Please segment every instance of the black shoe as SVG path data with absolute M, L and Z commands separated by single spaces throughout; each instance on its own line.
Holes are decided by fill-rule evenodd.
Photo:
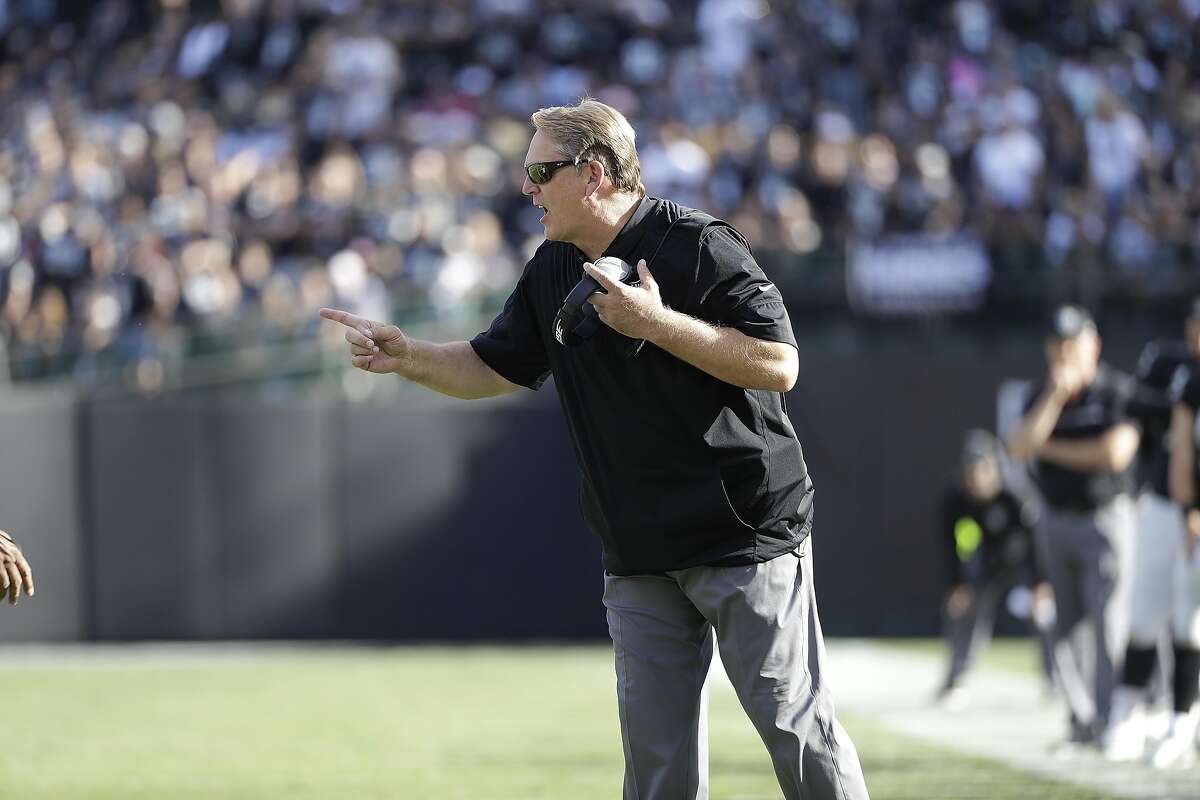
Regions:
M 1098 721 L 1083 723 L 1073 720 L 1070 723 L 1067 741 L 1073 745 L 1085 747 L 1087 746 L 1098 747 L 1102 739 L 1103 727 Z

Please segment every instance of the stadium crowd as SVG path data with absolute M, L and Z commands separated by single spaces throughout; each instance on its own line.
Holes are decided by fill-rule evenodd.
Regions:
M 636 126 L 648 190 L 726 217 L 761 250 L 799 257 L 896 232 L 943 234 L 972 230 L 1000 267 L 1007 261 L 1057 274 L 1069 286 L 1096 279 L 1131 282 L 1153 294 L 1190 266 L 1200 242 L 1200 57 L 1194 38 L 1200 0 L 1051 4 L 1031 0 L 942 2 L 850 0 L 768 4 L 767 0 L 613 0 L 567 3 L 556 0 L 249 0 L 80 3 L 30 0 L 0 4 L 0 340 L 13 378 L 69 372 L 84 380 L 101 364 L 172 358 L 238 329 L 238 337 L 272 342 L 313 333 L 321 304 L 384 318 L 399 307 L 444 316 L 486 306 L 505 294 L 540 237 L 537 215 L 519 193 L 530 111 L 591 94 L 623 110 Z

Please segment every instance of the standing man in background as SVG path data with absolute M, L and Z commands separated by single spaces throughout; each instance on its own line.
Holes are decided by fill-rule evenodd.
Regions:
M 1136 454 L 1141 434 L 1127 416 L 1126 407 L 1133 382 L 1100 362 L 1101 341 L 1093 319 L 1080 307 L 1063 306 L 1054 313 L 1045 344 L 1048 375 L 1034 391 L 1023 417 L 1008 439 L 1009 451 L 1015 458 L 1032 462 L 1033 479 L 1045 502 L 1036 537 L 1042 565 L 1055 593 L 1056 619 L 1053 638 L 1057 673 L 1070 709 L 1068 743 L 1096 745 L 1107 722 L 1121 652 L 1126 642 L 1129 582 L 1135 524 L 1130 466 Z M 1085 676 L 1083 666 L 1088 660 L 1072 646 L 1072 635 L 1082 622 L 1091 627 L 1095 644 L 1093 673 Z
M 1143 426 L 1138 468 L 1144 489 L 1138 501 L 1138 529 L 1130 613 L 1130 631 L 1120 683 L 1114 692 L 1111 717 L 1104 741 L 1105 756 L 1115 762 L 1142 759 L 1149 744 L 1146 713 L 1148 687 L 1156 667 L 1159 641 L 1169 630 L 1173 645 L 1175 711 L 1181 727 L 1194 699 L 1200 660 L 1197 656 L 1200 634 L 1190 623 L 1197 599 L 1189 589 L 1183 511 L 1173 499 L 1170 479 L 1172 406 L 1185 398 L 1190 365 L 1200 356 L 1200 302 L 1186 322 L 1186 341 L 1153 341 L 1144 348 L 1137 367 L 1138 388 L 1128 408 Z M 1160 766 L 1169 766 L 1193 753 L 1191 749 L 1169 748 L 1151 755 Z M 1187 495 L 1191 486 L 1184 480 L 1176 494 Z M 1189 413 L 1185 405 L 1180 414 Z
M 1033 529 L 1037 516 L 1033 503 L 1019 498 L 1004 486 L 1001 465 L 1001 445 L 991 433 L 976 429 L 965 434 L 958 477 L 948 489 L 943 504 L 942 532 L 951 580 L 945 604 L 945 630 L 950 658 L 946 677 L 937 697 L 951 711 L 965 706 L 966 696 L 960 681 L 992 634 L 1000 603 L 1016 585 L 1032 587 L 1031 618 L 1041 602 L 1049 602 L 1049 588 L 1042 583 L 1034 552 Z
M 835 717 L 814 593 L 811 545 L 813 487 L 783 401 L 799 372 L 795 339 L 780 292 L 763 274 L 741 233 L 708 215 L 645 195 L 633 129 L 618 111 L 594 100 L 535 112 L 523 191 L 541 211 L 546 236 L 492 326 L 469 342 L 438 344 L 411 340 L 396 327 L 327 308 L 321 316 L 345 325 L 353 366 L 370 372 L 395 373 L 452 397 L 479 398 L 539 387 L 552 374 L 581 469 L 581 510 L 603 543 L 604 598 L 615 655 L 619 716 L 625 755 L 624 797 L 630 800 L 702 800 L 708 797 L 706 681 L 715 637 L 732 684 L 770 754 L 783 796 L 789 800 L 865 800 L 868 796 L 855 748 Z M 626 279 L 596 268 L 602 256 L 637 266 Z

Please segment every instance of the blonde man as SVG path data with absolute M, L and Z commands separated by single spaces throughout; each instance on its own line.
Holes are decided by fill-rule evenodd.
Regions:
M 813 488 L 782 396 L 796 381 L 799 358 L 781 292 L 764 276 L 740 232 L 706 214 L 645 195 L 632 127 L 618 111 L 592 99 L 535 113 L 523 192 L 540 211 L 546 236 L 490 330 L 467 342 L 436 344 L 409 339 L 396 327 L 326 308 L 321 315 L 345 325 L 353 366 L 375 373 L 395 373 L 447 395 L 472 399 L 539 387 L 553 374 L 581 469 L 581 504 L 585 519 L 603 541 L 604 600 L 615 651 L 619 712 L 625 755 L 625 798 L 708 798 L 705 682 L 715 639 L 737 694 L 768 748 L 785 798 L 857 800 L 868 797 L 855 748 L 835 718 L 831 695 L 824 678 L 824 651 L 814 595 L 810 535 Z

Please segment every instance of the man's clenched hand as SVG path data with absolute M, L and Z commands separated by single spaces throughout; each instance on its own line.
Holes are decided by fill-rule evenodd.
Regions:
M 665 310 L 661 298 L 659 287 L 648 269 L 646 261 L 642 259 L 636 265 L 641 284 L 633 286 L 616 281 L 596 268 L 590 262 L 583 265 L 585 272 L 597 280 L 607 293 L 595 293 L 587 299 L 596 309 L 601 321 L 623 335 L 636 339 L 654 340 L 655 335 L 661 328 Z

